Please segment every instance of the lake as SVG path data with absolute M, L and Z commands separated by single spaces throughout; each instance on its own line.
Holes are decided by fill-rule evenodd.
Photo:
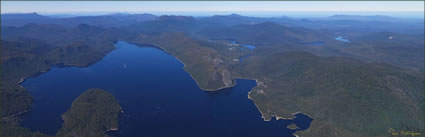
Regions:
M 254 50 L 256 47 L 257 46 L 246 44 L 241 44 L 241 47 L 242 45 L 245 49 L 246 48 L 250 50 Z
M 345 42 L 351 42 L 347 39 L 345 39 L 341 36 L 339 36 L 334 39 L 340 41 Z
M 255 45 L 247 44 L 240 44 L 234 41 L 233 40 L 232 44 L 239 44 L 242 48 L 242 50 L 249 50 L 251 53 L 249 53 L 246 55 L 241 56 L 239 59 L 240 62 L 243 62 L 244 59 L 252 55 L 252 51 L 253 52 L 256 47 Z
M 102 88 L 113 94 L 118 100 L 124 111 L 119 118 L 119 130 L 109 133 L 110 135 L 131 137 L 136 136 L 184 136 L 188 137 L 195 136 L 213 137 L 218 136 L 241 136 L 248 137 L 253 136 L 264 137 L 292 137 L 295 131 L 285 127 L 292 123 L 298 124 L 301 129 L 307 129 L 312 119 L 305 115 L 300 114 L 293 120 L 278 120 L 264 121 L 253 102 L 247 98 L 248 92 L 257 85 L 255 81 L 238 79 L 235 87 L 212 92 L 201 90 L 190 76 L 183 69 L 183 64 L 174 57 L 157 48 L 149 46 L 136 45 L 122 41 L 115 43 L 117 49 L 108 54 L 100 61 L 88 67 L 54 67 L 46 73 L 26 79 L 22 84 L 34 97 L 34 103 L 31 111 L 22 115 L 22 126 L 53 136 L 61 127 L 63 122 L 61 115 L 71 107 L 71 103 L 83 92 L 89 88 Z

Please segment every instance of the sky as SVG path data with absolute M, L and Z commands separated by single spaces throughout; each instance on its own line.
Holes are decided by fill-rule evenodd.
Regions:
M 36 12 L 42 14 L 59 14 L 110 13 L 136 13 L 171 14 L 173 13 L 186 14 L 198 16 L 221 13 L 225 14 L 230 13 L 255 14 L 262 14 L 267 15 L 288 13 L 286 14 L 296 14 L 300 15 L 307 14 L 337 14 L 352 13 L 365 14 L 400 15 L 423 16 L 424 8 L 424 1 L 120 1 L 35 1 L 1 1 L 1 13 L 27 13 Z

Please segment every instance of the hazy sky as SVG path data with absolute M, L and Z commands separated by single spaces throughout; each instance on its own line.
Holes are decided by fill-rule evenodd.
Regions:
M 73 13 L 96 12 L 119 12 L 140 13 L 145 12 L 149 13 L 156 12 L 169 12 L 173 11 L 186 12 L 309 12 L 313 11 L 330 12 L 402 12 L 424 12 L 424 1 L 352 1 L 316 1 L 268 1 L 264 2 L 258 1 L 181 1 L 126 1 L 122 2 L 114 1 L 1 1 L 1 13 L 21 13 L 36 12 L 44 14 L 61 13 Z

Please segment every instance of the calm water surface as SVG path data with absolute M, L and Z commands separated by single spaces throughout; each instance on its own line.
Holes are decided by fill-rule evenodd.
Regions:
M 246 44 L 242 44 L 242 46 L 250 50 L 254 50 L 256 47 L 257 46 Z
M 346 43 L 351 42 L 347 39 L 345 39 L 341 36 L 339 36 L 334 39 L 336 40 L 344 42 L 348 42 Z
M 245 58 L 246 58 L 252 55 L 252 51 L 253 52 L 256 47 L 255 45 L 245 44 L 241 44 L 239 45 L 244 48 L 241 49 L 244 50 L 249 50 L 251 53 L 249 53 L 246 55 L 240 57 L 239 60 L 241 62 L 243 62 Z M 235 44 L 239 44 L 240 43 L 238 43 L 234 41 L 231 43 Z
M 186 72 L 182 69 L 183 64 L 172 56 L 158 49 L 150 47 L 138 47 L 132 44 L 121 41 L 116 44 L 117 48 L 102 60 L 91 66 L 82 68 L 74 67 L 67 67 L 63 68 L 53 67 L 50 71 L 39 76 L 27 79 L 22 84 L 34 97 L 34 103 L 31 111 L 22 115 L 23 120 L 22 126 L 51 135 L 53 135 L 60 129 L 63 122 L 61 115 L 69 109 L 73 100 L 77 98 L 82 92 L 89 88 L 102 88 L 112 93 L 119 101 L 124 111 L 120 116 L 119 130 L 110 134 L 116 136 L 184 136 L 188 137 L 193 136 L 226 136 L 291 137 L 295 131 L 285 127 L 294 122 L 298 124 L 301 129 L 307 129 L 312 119 L 300 113 L 295 120 L 274 120 L 267 122 L 262 119 L 261 115 L 253 103 L 247 97 L 248 91 L 257 85 L 253 80 L 237 80 L 236 87 L 213 92 L 202 91 Z

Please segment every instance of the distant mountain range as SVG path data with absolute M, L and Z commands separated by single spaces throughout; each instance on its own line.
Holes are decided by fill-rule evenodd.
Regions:
M 120 26 L 134 23 L 136 22 L 152 20 L 156 19 L 158 17 L 151 14 L 116 14 L 97 16 L 81 16 L 65 18 L 54 18 L 37 14 L 38 13 L 31 13 L 29 14 L 2 14 L 1 16 L 2 22 L 2 26 L 21 26 L 32 23 L 39 24 L 60 24 L 66 26 L 72 27 L 77 26 L 80 24 L 84 24 L 95 25 L 101 27 L 105 27 Z
M 253 17 L 243 16 L 236 14 L 232 14 L 228 15 L 217 15 L 209 17 L 193 17 L 197 20 L 204 22 L 215 24 L 229 25 L 248 24 L 254 24 L 266 22 L 271 22 L 288 26 L 293 26 L 304 27 L 314 29 L 329 29 L 334 30 L 348 28 L 360 31 L 375 32 L 382 31 L 382 29 L 390 29 L 394 31 L 407 33 L 413 31 L 409 33 L 418 33 L 423 34 L 423 32 L 415 30 L 412 28 L 424 27 L 419 25 L 423 23 L 423 19 L 405 19 L 393 17 L 376 15 L 378 16 L 341 15 L 336 15 L 328 17 L 318 18 L 306 18 L 298 19 L 285 16 L 277 17 Z M 36 13 L 29 13 L 27 14 L 2 14 L 1 18 L 2 20 L 2 26 L 22 26 L 29 23 L 46 24 L 59 24 L 72 27 L 82 23 L 99 26 L 100 27 L 115 27 L 137 23 L 154 20 L 160 17 L 150 14 L 112 14 L 93 16 L 83 16 L 59 18 L 53 18 L 48 16 L 40 15 Z M 371 25 L 378 27 L 375 28 L 370 28 Z M 406 29 L 411 28 L 407 31 Z

